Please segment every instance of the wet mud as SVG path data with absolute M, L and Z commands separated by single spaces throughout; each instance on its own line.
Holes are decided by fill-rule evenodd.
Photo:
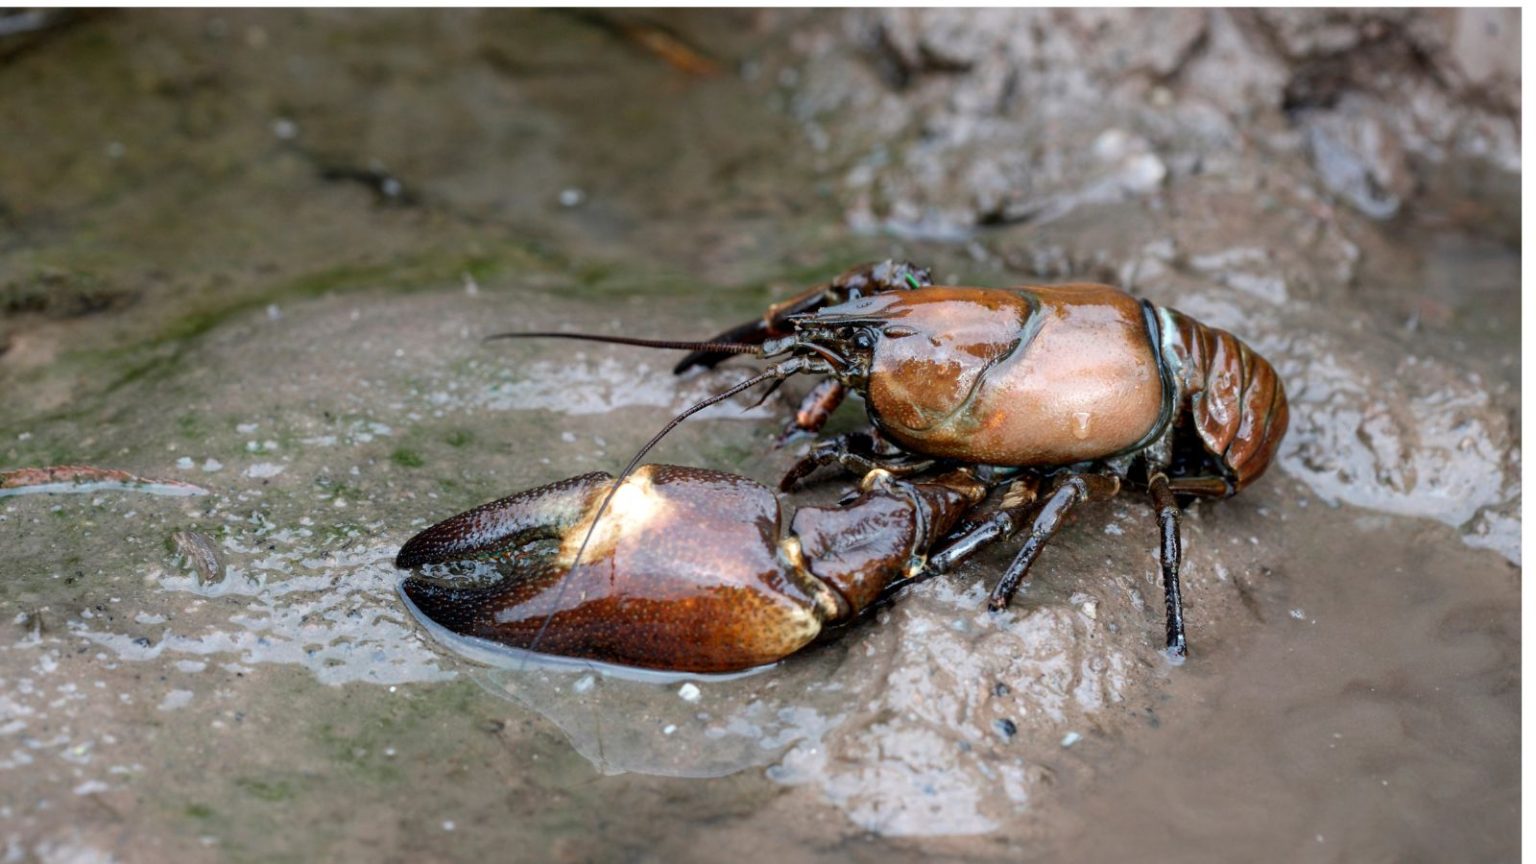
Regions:
M 0 520 L 0 845 L 15 860 L 472 860 L 518 848 L 548 860 L 1178 860 L 1504 860 L 1518 847 L 1520 423 L 1517 75 L 1491 50 L 1518 38 L 1518 13 L 1184 12 L 1155 16 L 1155 41 L 1135 13 L 748 12 L 665 15 L 106 12 L 0 33 L 0 124 L 38 143 L 0 161 L 0 471 L 79 464 L 120 472 L 113 483 L 6 486 Z M 1183 559 L 1191 660 L 1178 668 L 1163 660 L 1154 514 L 1133 498 L 1079 507 L 1007 614 L 987 614 L 984 597 L 1009 554 L 1001 548 L 931 581 L 777 666 L 740 677 L 659 679 L 516 657 L 424 627 L 399 596 L 394 551 L 420 528 L 481 502 L 590 470 L 615 471 L 675 411 L 752 373 L 746 360 L 675 379 L 669 353 L 555 342 L 481 342 L 494 331 L 559 329 L 704 337 L 854 263 L 891 255 L 932 264 L 939 281 L 975 285 L 1103 279 L 1237 333 L 1274 363 L 1292 398 L 1291 431 L 1270 474 L 1236 498 L 1187 511 Z M 651 459 L 728 469 L 771 483 L 797 454 L 772 443 L 806 381 L 755 407 L 746 397 L 711 408 L 673 433 Z M 856 402 L 834 417 L 834 430 L 859 424 Z M 836 479 L 805 498 L 836 498 Z

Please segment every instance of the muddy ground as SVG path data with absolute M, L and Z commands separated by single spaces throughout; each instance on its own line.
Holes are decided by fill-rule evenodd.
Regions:
M 0 835 L 7 860 L 471 860 L 515 850 L 553 860 L 1067 860 L 1508 860 L 1518 847 L 1520 638 L 1519 12 L 998 12 L 743 12 L 647 16 L 520 12 L 143 12 L 0 17 L 0 389 L 0 471 L 83 463 L 163 482 L 0 496 Z M 662 683 L 507 663 L 434 638 L 400 604 L 393 551 L 421 526 L 494 497 L 592 469 L 615 470 L 675 409 L 747 376 L 750 362 L 675 380 L 667 353 L 554 343 L 480 343 L 491 331 L 558 327 L 659 336 L 707 335 L 853 263 L 892 256 L 930 263 L 943 282 L 985 285 L 1086 278 L 1110 281 L 1242 335 L 1282 372 L 1294 415 L 1277 467 L 1238 498 L 1189 510 L 1183 550 L 1192 659 L 1177 669 L 1163 661 L 1152 513 L 1130 498 L 1080 508 L 1007 615 L 982 606 L 1005 550 L 914 589 L 876 616 L 768 672 L 736 680 Z M 756 408 L 721 406 L 673 433 L 654 458 L 774 478 L 796 455 L 771 443 L 804 383 Z M 854 403 L 833 424 L 859 424 Z

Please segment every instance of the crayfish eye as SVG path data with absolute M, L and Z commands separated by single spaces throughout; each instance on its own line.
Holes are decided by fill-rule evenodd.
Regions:
M 867 330 L 860 330 L 852 336 L 852 344 L 857 348 L 861 350 L 869 350 L 873 348 L 876 340 L 874 334 Z

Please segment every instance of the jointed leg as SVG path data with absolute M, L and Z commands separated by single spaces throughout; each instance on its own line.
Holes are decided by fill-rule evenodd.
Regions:
M 989 608 L 996 611 L 1006 608 L 1045 544 L 1059 529 L 1066 514 L 1072 507 L 1083 500 L 1113 497 L 1119 490 L 1119 479 L 1111 475 L 1074 474 L 1058 478 L 1036 514 L 1023 546 L 990 595 L 988 603 Z
M 924 576 L 938 575 L 946 572 L 992 543 L 1008 538 L 1018 530 L 1026 513 L 1037 498 L 1039 480 L 1034 474 L 1012 482 L 1004 495 L 997 511 L 985 520 L 971 528 L 940 551 L 929 558 L 924 569 Z
M 1153 475 L 1148 484 L 1160 529 L 1160 558 L 1165 594 L 1166 618 L 1166 649 L 1171 659 L 1180 660 L 1188 654 L 1184 628 L 1179 571 L 1181 562 L 1180 513 L 1167 477 L 1159 473 Z
M 830 416 L 846 398 L 846 387 L 835 378 L 825 378 L 814 386 L 802 400 L 794 416 L 782 432 L 777 443 L 782 445 L 802 437 L 813 436 L 823 428 Z
M 802 480 L 818 469 L 835 462 L 852 473 L 862 475 L 878 467 L 900 476 L 925 470 L 934 464 L 932 460 L 913 461 L 899 448 L 893 447 L 870 432 L 843 434 L 814 444 L 808 453 L 792 466 L 780 481 L 780 491 L 791 491 Z
M 1212 475 L 1205 475 L 1173 479 L 1164 478 L 1164 484 L 1173 495 L 1185 495 L 1220 498 L 1230 496 L 1233 491 L 1231 483 L 1224 478 Z

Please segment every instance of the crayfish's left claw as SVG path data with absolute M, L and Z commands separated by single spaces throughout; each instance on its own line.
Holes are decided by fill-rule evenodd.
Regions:
M 701 469 L 646 464 L 615 489 L 608 474 L 592 474 L 537 489 L 461 514 L 430 528 L 406 543 L 396 562 L 403 568 L 459 560 L 483 560 L 500 572 L 493 583 L 444 582 L 420 573 L 406 578 L 401 589 L 426 617 L 460 634 L 492 640 L 516 648 L 632 666 L 687 672 L 732 672 L 772 663 L 810 642 L 837 605 L 830 591 L 804 574 L 787 569 L 778 545 L 781 529 L 778 501 L 768 489 L 743 477 Z
M 401 584 L 401 591 L 427 618 L 456 632 L 480 636 L 494 631 L 496 610 L 526 601 L 557 566 L 554 540 L 567 532 L 612 480 L 605 472 L 594 472 L 491 502 L 431 526 L 410 539 L 400 550 L 394 564 L 406 570 L 425 566 L 479 561 L 509 570 L 511 574 L 490 584 L 447 583 L 415 574 Z
M 518 580 L 506 579 L 487 585 L 453 585 L 411 575 L 402 583 L 400 590 L 426 618 L 456 633 L 475 634 L 483 632 L 491 626 L 496 609 L 507 601 L 516 588 Z
M 429 527 L 410 539 L 397 554 L 395 566 L 403 569 L 471 560 L 491 561 L 516 559 L 535 541 L 556 537 L 573 524 L 612 478 L 606 472 L 592 472 L 485 504 Z
M 500 573 L 491 583 L 445 582 L 418 573 L 406 578 L 401 590 L 425 617 L 458 633 L 488 639 L 516 648 L 632 666 L 695 673 L 735 672 L 773 663 L 809 644 L 827 622 L 845 619 L 870 605 L 890 586 L 907 577 L 909 565 L 986 493 L 983 485 L 964 475 L 928 482 L 872 485 L 844 507 L 800 507 L 786 527 L 775 494 L 745 477 L 700 469 L 646 464 L 616 487 L 606 474 L 592 474 L 537 489 L 453 517 L 408 541 L 396 561 L 403 568 L 472 558 L 493 564 Z

